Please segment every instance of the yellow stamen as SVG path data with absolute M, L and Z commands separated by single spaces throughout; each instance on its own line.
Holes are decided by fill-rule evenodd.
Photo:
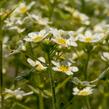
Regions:
M 57 43 L 64 45 L 66 45 L 66 39 L 60 38 L 58 38 L 57 41 Z
M 35 41 L 33 42 L 38 42 L 42 40 L 44 38 L 41 36 L 35 36 L 33 40 Z
M 85 40 L 85 42 L 91 42 L 92 40 L 92 38 L 91 37 L 87 37 L 83 40 Z
M 81 96 L 89 95 L 89 92 L 87 91 L 80 91 L 78 95 L 83 95 Z
M 41 64 L 37 64 L 36 67 L 37 70 L 40 71 L 45 69 L 45 67 Z
M 59 70 L 63 72 L 65 72 L 69 71 L 69 68 L 70 67 L 66 66 L 63 65 L 59 67 Z
M 21 13 L 25 13 L 27 11 L 27 7 L 25 6 L 23 7 L 21 7 L 20 10 Z

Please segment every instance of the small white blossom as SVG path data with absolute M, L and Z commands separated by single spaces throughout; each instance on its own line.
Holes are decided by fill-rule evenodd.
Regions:
M 84 34 L 79 34 L 77 35 L 77 39 L 82 42 L 89 43 L 95 43 L 103 39 L 104 37 L 104 33 L 94 33 L 91 31 L 87 30 Z
M 27 6 L 25 2 L 20 3 L 20 5 L 16 8 L 15 13 L 17 12 L 18 13 L 23 14 L 27 12 L 28 10 L 32 8 L 32 6 L 36 3 L 34 1 L 32 2 L 28 5 Z
M 89 95 L 93 93 L 93 89 L 90 87 L 86 87 L 81 90 L 80 90 L 76 87 L 74 88 L 73 89 L 73 95 L 85 96 Z
M 43 18 L 41 17 L 43 16 L 39 15 L 31 14 L 33 15 L 29 15 L 36 21 L 37 21 L 38 24 L 42 25 L 46 25 L 51 24 L 51 23 L 48 18 Z
M 8 27 L 12 27 L 16 25 L 22 25 L 23 24 L 23 20 L 19 17 L 11 16 L 11 17 L 6 19 L 4 22 L 5 22 L 5 26 Z
M 89 25 L 90 23 L 88 16 L 85 15 L 85 14 L 78 12 L 80 11 L 74 10 L 73 13 L 72 13 L 74 18 L 80 19 L 80 21 L 84 24 Z
M 39 57 L 38 60 L 34 61 L 32 59 L 28 58 L 27 61 L 32 67 L 35 67 L 37 71 L 38 70 L 38 71 L 45 70 L 45 69 L 48 68 L 43 65 L 42 63 L 45 63 L 45 59 L 43 57 Z M 40 61 L 42 61 L 40 62 Z M 41 62 L 43 62 L 41 63 Z M 39 61 L 38 60 L 39 60 Z
M 52 63 L 56 66 L 54 67 L 53 68 L 54 71 L 62 72 L 68 75 L 73 75 L 73 73 L 78 71 L 78 68 L 75 66 L 71 66 L 71 63 L 67 62 L 68 63 L 61 63 L 52 61 Z
M 27 96 L 33 94 L 33 92 L 30 92 L 26 93 L 22 90 L 19 88 L 15 90 L 7 89 L 5 89 L 5 93 L 10 95 L 5 96 L 7 97 L 4 98 L 6 99 L 13 96 L 17 99 L 20 100 L 25 96 Z
M 74 19 L 80 20 L 81 23 L 87 25 L 91 24 L 90 23 L 89 17 L 83 13 L 82 13 L 77 10 L 73 8 L 67 7 L 69 6 L 64 6 L 63 8 L 67 11 L 71 13 Z
M 39 42 L 43 40 L 43 39 L 47 37 L 48 34 L 46 30 L 42 30 L 39 32 L 33 32 L 29 33 L 27 37 L 24 38 L 25 41 L 30 42 Z
M 18 33 L 21 33 L 25 31 L 25 30 L 26 29 L 21 27 L 24 22 L 24 20 L 19 17 L 11 16 L 12 17 L 8 18 L 4 21 L 5 23 L 4 27 L 3 28 L 3 29 L 12 30 L 17 30 Z
M 104 20 L 103 22 L 96 24 L 93 29 L 95 32 L 104 33 L 105 35 L 109 34 L 109 24 L 107 24 Z
M 68 35 L 70 34 L 70 31 L 69 34 L 65 31 L 63 30 L 58 30 L 54 28 L 51 28 L 50 31 L 51 35 L 52 33 L 53 35 L 52 41 L 58 44 L 63 47 L 74 46 L 74 47 L 77 46 L 77 42 L 76 44 L 74 37 L 73 39 L 73 36 Z M 68 36 L 68 37 L 67 38 L 67 36 Z

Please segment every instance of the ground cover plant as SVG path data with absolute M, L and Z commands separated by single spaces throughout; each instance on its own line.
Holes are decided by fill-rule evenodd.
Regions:
M 0 78 L 0 109 L 109 109 L 109 1 L 107 0 L 7 0 L 1 0 L 0 3 L 0 63 L 0 71 L 1 69 Z

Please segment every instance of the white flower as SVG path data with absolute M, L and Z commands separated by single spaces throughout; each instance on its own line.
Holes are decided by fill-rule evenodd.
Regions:
M 90 87 L 86 87 L 81 90 L 80 90 L 76 87 L 74 88 L 73 89 L 73 95 L 85 96 L 89 95 L 93 93 L 93 89 Z
M 43 57 L 39 57 L 38 60 L 34 61 L 32 59 L 28 58 L 27 61 L 32 67 L 35 67 L 37 71 L 38 70 L 38 71 L 45 70 L 45 69 L 48 68 L 43 65 L 42 63 L 45 63 L 45 59 Z M 40 61 L 42 61 L 40 62 Z M 41 63 L 41 62 L 43 62 Z M 39 60 L 39 61 L 38 60 Z
M 12 27 L 16 25 L 22 25 L 23 24 L 23 20 L 19 17 L 11 16 L 11 17 L 6 19 L 4 22 L 5 22 L 5 26 L 8 27 Z
M 43 40 L 45 37 L 46 39 L 46 37 L 48 34 L 46 30 L 42 30 L 39 32 L 33 32 L 29 33 L 27 37 L 24 38 L 25 41 L 30 42 L 39 42 Z
M 84 33 L 86 34 L 79 34 L 77 35 L 77 39 L 82 42 L 89 43 L 95 43 L 103 39 L 104 37 L 104 33 L 94 33 L 91 31 L 88 30 Z
M 36 2 L 32 2 L 28 5 L 27 6 L 25 2 L 24 2 L 20 3 L 20 4 L 18 8 L 16 8 L 15 12 L 23 14 L 26 13 L 30 8 L 31 10 L 31 8 L 35 3 Z
M 24 22 L 24 20 L 19 17 L 11 16 L 12 17 L 8 18 L 4 21 L 5 23 L 4 27 L 2 28 L 4 29 L 13 30 L 17 30 L 18 33 L 21 33 L 26 29 L 21 27 Z
M 77 10 L 74 10 L 73 13 L 72 13 L 74 18 L 80 19 L 80 21 L 84 24 L 89 25 L 90 23 L 88 16 L 84 15 L 86 14 L 81 13 Z
M 63 30 L 59 30 L 55 28 L 49 28 L 50 33 L 55 37 L 58 36 L 56 37 L 60 37 L 65 34 L 67 33 Z
M 71 63 L 67 62 L 68 63 L 61 63 L 52 61 L 52 63 L 56 66 L 54 67 L 53 68 L 54 71 L 62 72 L 68 75 L 73 75 L 73 72 L 77 72 L 78 70 L 79 69 L 75 66 L 71 66 Z
M 90 24 L 89 17 L 86 15 L 73 8 L 67 7 L 69 6 L 64 6 L 63 8 L 67 11 L 71 13 L 74 19 L 80 20 L 81 23 L 87 25 L 89 25 Z
M 42 16 L 40 15 L 31 14 L 33 15 L 29 15 L 36 21 L 37 21 L 38 24 L 43 25 L 47 25 L 51 23 L 52 22 L 49 22 L 48 18 L 42 18 Z
M 61 31 L 56 30 L 58 31 L 53 31 L 53 36 L 52 41 L 60 45 L 60 46 L 67 47 L 68 45 L 68 40 L 62 37 L 61 35 L 63 31 L 59 30 Z
M 102 21 L 102 22 L 95 25 L 93 29 L 94 29 L 95 32 L 102 32 L 106 34 L 108 34 L 109 32 L 109 24 L 108 24 L 104 21 Z
M 77 44 L 74 39 L 73 36 L 70 36 L 69 34 L 72 34 L 69 32 L 69 34 L 65 31 L 64 30 L 57 30 L 57 29 L 53 28 L 50 29 L 50 33 L 53 34 L 53 38 L 52 39 L 53 42 L 57 43 L 57 44 L 59 44 L 60 46 L 62 46 L 62 47 L 74 46 L 74 47 L 77 46 Z M 69 36 L 68 35 L 69 35 Z M 66 36 L 66 37 L 65 36 Z M 68 37 L 67 36 L 68 36 Z
M 33 94 L 33 92 L 30 92 L 26 93 L 22 90 L 19 88 L 15 90 L 7 89 L 5 89 L 5 93 L 10 95 L 5 96 L 7 97 L 4 98 L 6 99 L 13 96 L 17 99 L 20 100 L 25 96 L 27 96 Z

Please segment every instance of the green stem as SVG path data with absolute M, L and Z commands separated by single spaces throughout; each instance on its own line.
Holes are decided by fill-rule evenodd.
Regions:
M 0 33 L 0 65 L 1 63 L 0 68 L 0 84 L 1 88 L 0 86 L 1 90 L 0 88 L 1 98 L 1 108 L 4 109 L 4 101 L 3 88 L 3 78 L 2 65 L 3 64 L 2 61 L 2 40 L 3 34 L 2 27 L 2 23 L 0 23 L 0 30 L 1 28 Z M 0 17 L 0 22 L 2 22 L 1 18 Z
M 51 2 L 49 9 L 49 13 L 50 15 L 49 16 L 52 21 L 53 13 L 54 15 L 54 10 L 56 6 L 57 2 L 57 0 L 54 0 L 52 4 Z
M 85 8 L 85 0 L 81 0 L 81 6 L 83 12 Z
M 48 71 L 50 79 L 51 88 L 52 92 L 52 101 L 53 109 L 56 109 L 56 100 L 55 87 L 54 81 L 52 73 L 51 60 L 49 52 L 48 55 L 48 64 L 49 62 Z
M 86 81 L 88 78 L 88 66 L 90 58 L 90 52 L 87 52 L 87 59 L 85 64 L 84 73 L 84 77 Z M 87 109 L 91 109 L 91 108 L 88 96 L 87 95 L 85 101 L 87 102 L 85 102 Z
M 38 105 L 40 105 L 40 109 L 44 109 L 44 105 L 42 93 L 40 90 L 39 100 L 40 104 Z
M 2 48 L 1 50 L 2 46 L 1 41 L 0 42 L 0 64 L 1 62 L 0 71 L 0 81 L 1 91 L 0 89 L 1 97 L 1 105 L 2 109 L 4 108 L 4 102 L 3 89 L 3 79 L 2 66 Z
M 16 101 L 14 101 L 14 103 L 12 105 L 11 109 L 15 109 L 16 107 L 19 108 L 20 106 L 20 109 L 31 109 L 29 107 L 25 106 L 25 105 L 20 103 Z
M 89 103 L 89 98 L 90 97 L 86 96 L 86 102 L 87 106 L 86 104 L 87 108 L 87 109 L 91 109 L 90 102 Z
M 102 79 L 106 74 L 108 71 L 109 73 L 109 67 L 107 67 L 96 79 L 90 82 L 91 83 L 95 83 Z
M 88 72 L 88 65 L 90 57 L 90 53 L 87 53 L 87 58 L 84 69 L 84 77 L 86 81 L 88 77 L 87 70 Z

